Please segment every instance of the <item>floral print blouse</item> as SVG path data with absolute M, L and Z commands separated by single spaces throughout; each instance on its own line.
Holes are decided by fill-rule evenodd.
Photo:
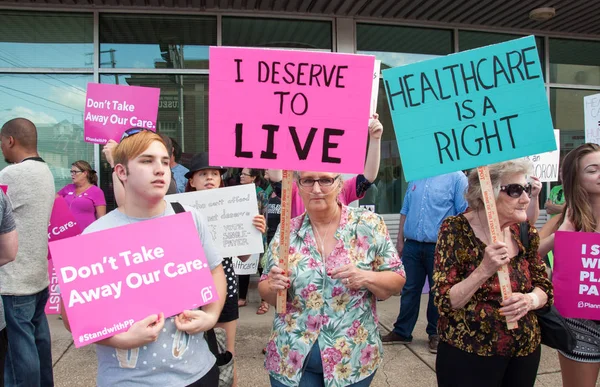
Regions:
M 360 269 L 374 271 L 393 271 L 405 277 L 404 268 L 382 218 L 376 214 L 361 208 L 352 208 L 342 205 L 341 221 L 335 235 L 338 243 L 327 259 L 323 258 L 318 251 L 310 222 L 307 213 L 291 220 L 291 228 L 289 258 L 289 268 L 291 272 L 291 286 L 288 292 L 287 313 L 275 315 L 272 333 L 267 346 L 266 367 L 272 377 L 287 386 L 298 386 L 302 375 L 303 364 L 313 345 L 318 341 L 322 359 L 325 387 L 346 386 L 360 381 L 375 372 L 382 359 L 382 345 L 377 327 L 376 300 L 373 294 L 366 289 L 350 290 L 343 285 L 341 281 L 328 276 L 327 271 L 352 263 Z M 266 273 L 278 262 L 280 234 L 279 228 L 268 249 Z M 260 281 L 268 279 L 264 273 Z
M 438 331 L 441 340 L 464 351 L 482 356 L 526 356 L 535 351 L 540 344 L 541 334 L 535 313 L 531 311 L 518 321 L 518 328 L 511 330 L 507 329 L 505 317 L 499 314 L 502 298 L 497 274 L 490 277 L 475 293 L 465 306 L 459 309 L 452 309 L 448 292 L 456 284 L 467 278 L 482 262 L 486 245 L 476 237 L 467 219 L 462 215 L 448 217 L 441 225 L 435 252 L 434 275 L 434 301 L 439 310 Z M 547 276 L 544 265 L 537 252 L 540 240 L 537 230 L 529 225 L 529 247 L 526 251 L 520 240 L 519 224 L 510 227 L 512 237 L 516 240 L 519 248 L 519 254 L 510 260 L 509 271 L 512 292 L 529 293 L 537 286 L 547 294 L 549 306 L 553 301 L 553 292 L 552 285 Z

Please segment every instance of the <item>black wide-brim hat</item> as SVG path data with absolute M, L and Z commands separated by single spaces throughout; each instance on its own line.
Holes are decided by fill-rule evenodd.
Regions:
M 185 178 L 190 179 L 194 173 L 200 170 L 211 169 L 219 170 L 222 176 L 228 169 L 221 166 L 209 166 L 208 152 L 203 152 L 195 155 L 191 159 L 189 171 L 185 174 Z

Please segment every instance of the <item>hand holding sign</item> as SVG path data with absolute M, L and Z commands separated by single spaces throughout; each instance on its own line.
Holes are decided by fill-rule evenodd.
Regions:
M 219 316 L 218 314 L 211 314 L 199 309 L 197 310 L 185 310 L 175 317 L 175 324 L 178 330 L 185 332 L 192 335 L 200 332 L 204 332 L 212 328 L 217 323 Z

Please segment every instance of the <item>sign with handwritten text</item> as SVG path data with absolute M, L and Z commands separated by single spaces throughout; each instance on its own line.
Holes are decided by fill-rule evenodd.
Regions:
M 564 317 L 600 320 L 600 235 L 596 233 L 572 232 L 556 232 L 554 246 L 554 266 L 553 270 L 554 302 L 557 309 Z
M 600 144 L 600 94 L 593 94 L 595 95 L 585 96 L 584 99 L 584 110 L 585 142 Z
M 254 183 L 230 187 L 197 191 L 180 194 L 167 195 L 164 199 L 170 202 L 178 202 L 195 208 L 207 218 L 209 227 L 215 246 L 220 253 L 222 257 L 226 257 L 258 253 L 262 253 L 264 249 L 262 235 L 252 224 L 253 217 L 258 214 L 258 208 Z
M 63 197 L 59 196 L 55 198 L 48 228 L 48 238 L 49 242 L 63 239 L 75 236 L 80 234 L 81 230 Z M 50 251 L 48 251 L 48 272 L 50 284 L 49 287 L 49 297 L 45 309 L 45 314 L 60 314 L 60 294 L 58 290 L 58 278 L 55 271 Z
M 406 180 L 415 180 L 549 151 L 556 149 L 551 118 L 535 38 L 531 36 L 494 45 L 390 69 L 383 70 L 384 84 Z
M 86 101 L 84 113 L 84 140 L 91 143 L 106 144 L 108 140 L 112 139 L 118 142 L 125 130 L 135 127 L 156 131 L 156 123 L 159 101 L 160 89 L 156 88 L 88 83 L 86 95 Z
M 559 180 L 560 143 L 560 134 L 559 130 L 554 130 L 554 134 L 556 143 L 556 150 L 539 154 L 527 156 L 527 158 L 533 163 L 533 176 L 539 178 L 541 182 L 553 182 Z
M 234 270 L 236 275 L 252 275 L 257 273 L 259 264 L 259 260 L 260 254 L 252 254 L 246 261 L 242 261 L 237 257 L 233 257 L 233 264 Z
M 354 173 L 362 173 L 364 168 L 375 57 L 364 55 L 250 48 L 210 47 L 209 108 L 209 158 L 211 164 L 251 168 L 299 170 Z
M 193 309 L 217 300 L 218 296 L 192 214 L 186 212 L 52 242 L 49 244 L 58 278 L 65 310 L 68 315 L 75 346 L 80 347 L 125 331 L 135 322 L 162 311 L 167 318 L 188 309 Z M 156 230 L 178 230 L 175 232 L 156 232 Z

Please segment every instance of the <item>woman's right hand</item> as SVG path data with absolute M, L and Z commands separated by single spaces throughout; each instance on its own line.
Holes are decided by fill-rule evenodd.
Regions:
M 498 270 L 501 267 L 509 262 L 507 245 L 503 242 L 497 242 L 486 246 L 484 253 L 484 257 L 479 267 L 482 271 L 488 278 L 495 274 Z
M 267 275 L 269 287 L 271 291 L 277 291 L 286 289 L 290 287 L 290 281 L 289 277 L 285 275 L 283 269 L 276 266 L 273 266 Z

